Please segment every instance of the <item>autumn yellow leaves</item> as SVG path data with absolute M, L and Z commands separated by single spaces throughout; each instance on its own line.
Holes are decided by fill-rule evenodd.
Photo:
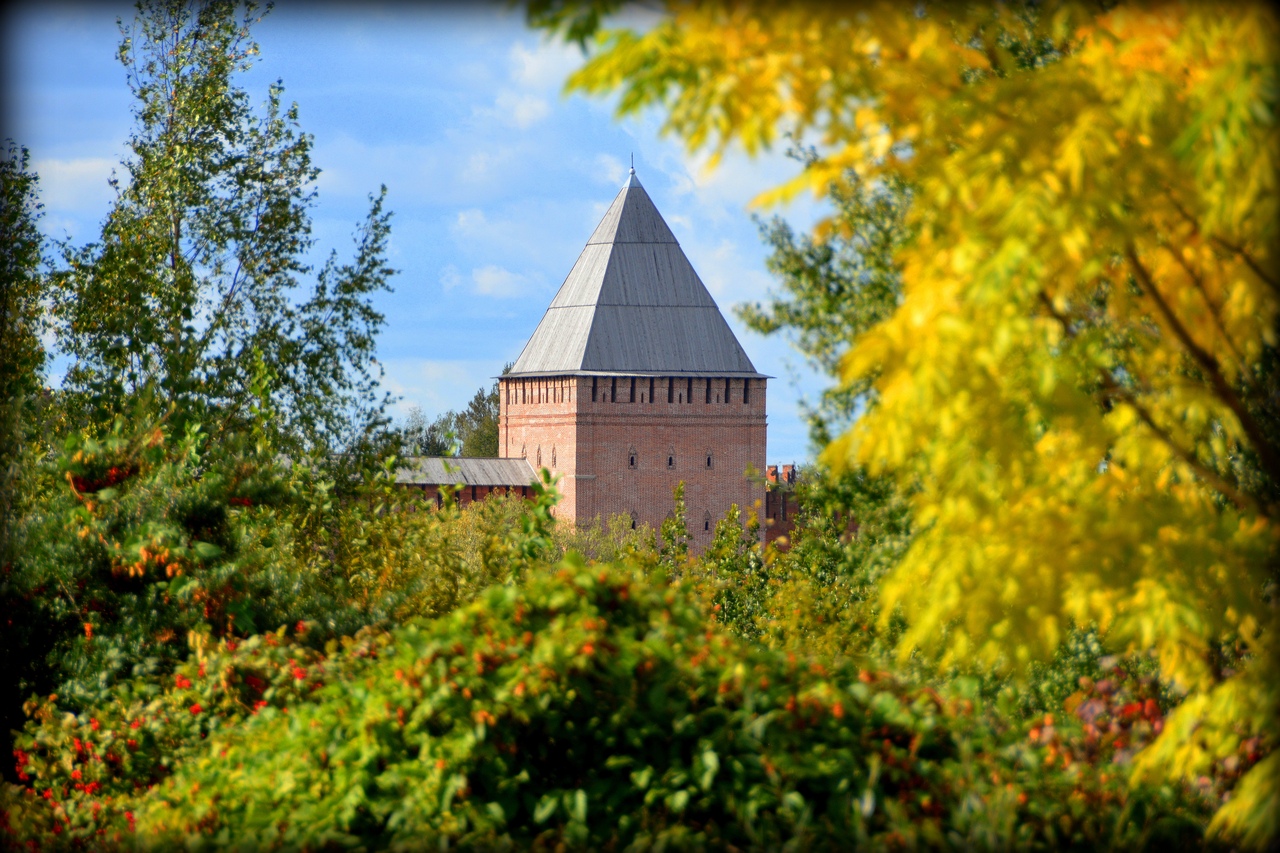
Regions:
M 875 405 L 823 456 L 832 466 L 892 474 L 911 495 L 917 535 L 881 588 L 886 620 L 895 608 L 908 619 L 900 652 L 929 651 L 941 661 L 1016 667 L 1052 652 L 1069 625 L 1098 624 L 1120 646 L 1158 657 L 1162 676 L 1186 696 L 1140 764 L 1145 771 L 1192 777 L 1239 738 L 1257 735 L 1280 714 L 1280 652 L 1276 647 L 1277 523 L 1280 510 L 1280 424 L 1275 356 L 1280 270 L 1276 257 L 1277 67 L 1280 25 L 1262 5 L 1122 5 L 1108 11 L 1077 3 L 927 8 L 920 12 L 899 4 L 773 8 L 764 3 L 672 3 L 664 21 L 644 34 L 611 32 L 569 85 L 590 92 L 621 90 L 620 112 L 659 107 L 670 131 L 696 149 L 757 151 L 788 137 L 814 146 L 817 154 L 793 180 L 760 196 L 763 204 L 849 180 L 904 179 L 911 188 L 910 241 L 899 255 L 903 297 L 897 311 L 858 340 L 843 364 L 848 383 L 874 377 Z M 1217 826 L 1250 844 L 1276 837 L 1280 767 L 1273 752 L 1245 776 Z M 1230 668 L 1220 664 L 1224 645 L 1239 651 Z

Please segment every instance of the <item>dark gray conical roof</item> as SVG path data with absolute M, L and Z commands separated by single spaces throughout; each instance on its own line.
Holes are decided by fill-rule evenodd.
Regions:
M 744 376 L 760 377 L 632 169 L 630 177 L 600 222 L 511 371 L 511 376 L 585 373 Z

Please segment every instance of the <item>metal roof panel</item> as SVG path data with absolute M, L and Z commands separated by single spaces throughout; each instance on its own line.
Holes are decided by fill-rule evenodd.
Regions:
M 716 306 L 684 307 L 677 311 L 645 306 L 601 306 L 597 307 L 590 337 L 582 361 L 583 369 L 616 372 L 635 370 L 657 373 L 696 372 L 715 374 L 740 373 L 756 374 L 754 367 L 736 340 Z
M 414 457 L 409 460 L 410 466 L 396 469 L 396 483 L 410 485 L 461 485 L 518 487 L 531 485 L 538 476 L 528 461 L 522 458 L 428 457 Z
M 632 174 L 599 224 L 514 365 L 510 375 L 536 375 L 596 372 L 732 375 L 759 375 L 651 200 Z
M 568 306 L 594 305 L 599 299 L 600 291 L 610 259 L 612 248 L 611 244 L 587 244 L 551 303 L 552 308 Z
M 582 368 L 583 357 L 589 338 L 596 309 L 594 305 L 549 308 L 512 368 L 510 375 L 531 374 L 543 374 L 551 372 L 567 372 Z
M 620 191 L 588 241 L 588 245 L 597 243 L 610 244 L 622 242 L 650 242 L 677 243 L 676 239 L 647 193 L 632 172 L 629 181 Z

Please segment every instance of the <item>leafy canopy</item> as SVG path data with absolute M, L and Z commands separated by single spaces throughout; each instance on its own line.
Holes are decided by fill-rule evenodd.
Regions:
M 382 209 L 385 192 L 371 199 L 369 216 L 356 232 L 354 258 L 342 263 L 334 252 L 317 272 L 305 260 L 312 247 L 310 212 L 316 196 L 311 137 L 299 129 L 297 106 L 284 104 L 282 83 L 272 84 L 263 107 L 256 111 L 236 81 L 259 51 L 248 32 L 258 18 L 255 6 L 217 0 L 198 4 L 145 0 L 130 27 L 123 24 L 119 54 L 135 98 L 135 122 L 123 175 L 115 180 L 116 198 L 97 243 L 68 249 L 53 293 L 61 347 L 75 359 L 64 385 L 84 396 L 89 421 L 102 423 L 144 401 L 215 432 L 247 420 L 254 364 L 260 359 L 271 376 L 277 438 L 297 446 L 341 445 L 380 420 L 384 401 L 376 389 L 382 372 L 374 357 L 376 336 L 384 319 L 370 304 L 370 295 L 387 288 L 392 271 L 385 259 L 389 214 Z
M 838 380 L 842 359 L 856 339 L 890 315 L 901 301 L 901 279 L 895 255 L 909 235 L 903 224 L 910 201 L 910 189 L 899 179 L 873 185 L 858 181 L 854 173 L 847 174 L 848 180 L 830 185 L 829 192 L 835 210 L 818 235 L 798 234 L 781 216 L 761 225 L 762 236 L 772 251 L 765 264 L 782 287 L 764 302 L 738 305 L 734 311 L 752 330 L 765 334 L 784 333 L 815 368 Z M 812 440 L 825 447 L 834 431 L 843 430 L 866 405 L 873 403 L 871 376 L 858 382 L 827 388 L 816 409 L 808 411 Z M 807 164 L 817 163 L 817 152 L 800 152 L 800 159 Z
M 867 182 L 905 180 L 914 192 L 905 225 L 915 235 L 900 252 L 902 304 L 861 338 L 843 360 L 842 377 L 852 387 L 871 378 L 878 405 L 827 449 L 825 461 L 891 475 L 910 489 L 917 534 L 884 583 L 882 619 L 900 606 L 909 621 L 899 651 L 928 650 L 947 662 L 1019 667 L 1052 651 L 1071 624 L 1098 624 L 1116 642 L 1156 654 L 1164 678 L 1187 696 L 1139 767 L 1194 778 L 1242 736 L 1261 734 L 1274 747 L 1272 722 L 1280 715 L 1280 655 L 1276 635 L 1276 485 L 1280 480 L 1274 354 L 1280 271 L 1276 256 L 1277 18 L 1261 5 L 1116 7 L 1071 3 L 934 8 L 885 3 L 845 8 L 742 3 L 670 3 L 666 19 L 643 34 L 621 29 L 599 34 L 596 54 L 570 80 L 571 89 L 620 92 L 620 113 L 660 106 L 668 129 L 693 148 L 761 150 L 785 136 L 813 140 L 821 156 L 793 180 L 762 197 L 770 202 L 810 188 L 821 194 L 850 168 Z M 1280 752 L 1272 752 L 1245 776 L 1215 824 L 1256 845 L 1280 834 Z M 533 19 L 582 39 L 594 4 L 537 4 Z
M 46 280 L 41 274 L 40 265 L 43 241 L 37 225 L 41 207 L 37 197 L 38 177 L 28 169 L 29 157 L 27 150 L 9 141 L 6 150 L 0 153 L 0 257 L 0 437 L 0 561 L 9 558 L 9 527 L 14 514 L 16 483 L 19 478 L 24 437 L 32 428 L 34 400 L 40 391 L 45 355 L 40 339 L 43 323 L 41 306 Z

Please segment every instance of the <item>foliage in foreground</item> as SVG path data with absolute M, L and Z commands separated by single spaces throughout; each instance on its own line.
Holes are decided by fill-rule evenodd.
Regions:
M 1189 841 L 1203 817 L 1185 794 L 1127 784 L 1080 763 L 1062 766 L 1020 731 L 1003 731 L 970 699 L 906 687 L 887 675 L 745 646 L 708 622 L 685 590 L 648 582 L 624 569 L 567 563 L 517 586 L 494 587 L 476 602 L 434 622 L 416 621 L 390 632 L 371 631 L 322 651 L 308 645 L 309 627 L 204 647 L 164 685 L 143 679 L 116 688 L 109 701 L 76 717 L 41 711 L 21 745 L 29 789 L 6 788 L 3 817 L 12 842 L 82 839 L 105 845 L 127 841 L 132 830 L 151 843 L 259 849 L 439 842 L 472 849 L 708 847 L 764 848 L 790 841 L 808 847 L 931 845 L 1133 847 Z
M 253 436 L 225 434 L 215 443 L 190 421 L 185 435 L 174 440 L 163 424 L 132 429 L 120 420 L 102 437 L 70 436 L 61 454 L 28 472 L 26 485 L 40 496 L 16 522 L 17 545 L 0 581 L 0 604 L 8 618 L 0 633 L 12 658 L 4 690 L 23 697 L 57 692 L 60 709 L 77 713 L 97 700 L 117 681 L 146 673 L 162 676 L 190 656 L 189 637 L 240 638 L 302 620 L 313 620 L 326 637 L 349 634 L 366 625 L 448 613 L 496 583 L 512 582 L 552 551 L 550 509 L 557 497 L 547 484 L 535 484 L 533 501 L 494 499 L 460 509 L 451 501 L 441 511 L 428 510 L 420 494 L 394 485 L 392 464 L 364 476 L 345 503 L 333 501 L 332 486 L 301 461 L 285 470 Z
M 1197 796 L 1171 785 L 1127 784 L 1127 762 L 1152 739 L 1203 787 L 1247 842 L 1274 836 L 1276 751 L 1256 723 L 1275 700 L 1267 586 L 1233 583 L 1230 570 L 1265 554 L 1276 502 L 1273 342 L 1273 258 L 1262 250 L 1275 215 L 1257 166 L 1274 150 L 1274 56 L 1258 46 L 1275 21 L 1255 14 L 1170 26 L 1201 76 L 1168 77 L 1141 64 L 1184 60 L 1151 33 L 1149 11 L 1064 9 L 1044 34 L 1033 8 L 958 17 L 973 38 L 950 41 L 936 18 L 879 8 L 874 44 L 837 9 L 830 26 L 790 29 L 797 13 L 770 7 L 745 42 L 712 4 L 683 7 L 684 28 L 655 27 L 656 39 L 617 40 L 605 76 L 641 59 L 652 91 L 662 91 L 670 54 L 818 75 L 817 96 L 871 95 L 849 126 L 836 109 L 812 111 L 851 147 L 805 174 L 824 187 L 851 162 L 913 186 L 901 289 L 884 243 L 866 304 L 886 311 L 841 316 L 863 365 L 827 403 L 839 409 L 880 394 L 873 418 L 900 431 L 862 437 L 884 457 L 847 459 L 887 475 L 831 505 L 869 501 L 857 539 L 844 543 L 838 514 L 813 513 L 788 562 L 763 552 L 726 521 L 709 553 L 692 559 L 679 510 L 638 565 L 663 566 L 698 586 L 697 593 L 574 562 L 548 577 L 545 557 L 574 539 L 553 534 L 545 489 L 530 509 L 508 501 L 428 514 L 377 471 L 334 483 L 304 461 L 301 449 L 376 420 L 368 294 L 385 284 L 385 218 L 376 199 L 352 265 L 325 267 L 311 302 L 285 307 L 306 235 L 310 145 L 273 89 L 261 120 L 230 83 L 254 49 L 231 3 L 148 5 L 133 61 L 141 107 L 127 178 L 99 245 L 71 252 L 59 285 L 63 343 L 83 357 L 73 384 L 102 405 L 57 464 L 24 471 L 13 563 L 0 581 L 7 653 L 21 641 L 59 693 L 32 700 L 16 756 L 21 783 L 0 793 L 2 844 L 111 847 L 151 841 L 258 847 L 435 840 L 490 846 L 848 846 L 1168 846 L 1196 839 L 1208 815 Z M 1137 657 L 1054 662 L 1023 702 L 966 679 L 937 679 L 937 693 L 871 667 L 901 632 L 961 648 L 966 625 L 878 606 L 881 578 L 928 570 L 917 591 L 929 600 L 959 566 L 989 564 L 963 602 L 1005 653 L 1052 637 L 1055 621 L 1013 609 L 1040 637 L 984 619 L 983 601 L 1035 591 L 1061 559 L 1091 565 L 1086 544 L 1124 571 L 1173 565 L 1129 602 L 1118 571 L 1090 578 L 1090 607 L 1122 606 Z M 717 86 L 715 74 L 681 76 L 768 131 L 767 75 L 744 73 L 749 91 Z M 110 433 L 108 415 L 155 398 L 179 402 L 171 432 Z M 186 325 L 206 305 L 252 290 L 281 323 L 247 330 L 235 305 L 203 331 Z M 1154 646 L 1172 676 L 1206 670 L 1224 689 L 1182 697 L 1140 670 Z M 816 332 L 805 346 L 830 370 L 842 348 L 819 312 L 787 316 L 769 318 Z M 156 119 L 168 104 L 189 128 L 210 104 L 222 129 L 190 150 Z M 1156 193 L 1133 198 L 1116 179 L 1167 178 L 1192 215 Z M 277 214 L 252 234 L 218 218 L 257 199 Z M 876 497 L 885 482 L 913 501 L 921 537 L 909 542 L 904 508 Z M 1166 257 L 1150 237 L 1173 220 L 1192 252 Z M 173 204 L 190 225 L 176 241 L 146 212 Z M 997 523 L 1065 520 L 1085 533 L 1068 549 L 1038 524 Z M 1127 498 L 1090 515 L 1079 502 L 1101 483 Z M 919 105 L 957 133 L 924 132 L 901 120 Z M 780 237 L 801 275 L 825 251 Z M 1044 185 L 1001 170 L 1045 160 Z M 921 333 L 903 325 L 943 305 L 950 313 Z M 1182 622 L 1148 618 L 1173 593 Z M 895 158 L 892 134 L 914 139 L 910 162 Z M 268 432 L 295 463 L 275 471 Z M 200 418 L 219 425 L 217 447 L 203 443 Z M 245 159 L 225 146 L 252 137 L 260 145 Z M 1242 609 L 1204 608 L 1205 588 Z M 946 441 L 901 464 L 921 437 Z M 1204 120 L 1171 142 L 1191 108 Z M 34 253 L 16 253 L 20 276 L 34 272 Z M 11 156 L 23 204 L 32 186 Z M 946 404 L 910 407 L 912 389 Z M 345 322 L 319 328 L 314 319 L 332 310 Z M 1055 62 L 1027 62 L 1029 43 Z M 1112 127 L 1098 146 L 1089 121 Z M 998 109 L 1034 95 L 1012 118 Z M 294 629 L 244 636 L 285 621 Z M 237 284 L 232 256 L 251 276 Z
M 305 598 L 315 608 L 324 608 L 321 590 L 309 587 L 275 546 L 279 538 L 246 518 L 254 504 L 280 504 L 285 498 L 284 480 L 244 441 L 228 436 L 212 446 L 195 423 L 176 441 L 160 425 L 134 433 L 119 422 L 99 439 L 72 436 L 57 459 L 37 465 L 27 484 L 42 495 L 17 522 L 17 549 L 0 586 L 0 597 L 9 619 L 4 631 L 6 649 L 24 663 L 16 682 L 5 686 L 19 695 L 57 691 L 68 709 L 93 702 L 116 681 L 144 672 L 162 672 L 186 656 L 186 633 L 200 629 L 215 636 L 250 632 L 295 614 Z
M 0 269 L 0 449 L 0 562 L 8 558 L 10 529 L 15 507 L 16 485 L 21 470 L 24 439 L 33 428 L 33 405 L 41 390 L 39 378 L 46 359 L 39 338 L 43 323 L 41 303 L 45 283 L 38 270 L 43 240 L 38 227 L 41 206 L 38 200 L 36 175 L 29 170 L 29 152 L 7 140 L 0 153 Z
M 42 388 L 40 378 L 46 359 L 39 337 L 44 323 L 42 304 L 45 282 L 39 271 L 43 240 L 38 227 L 40 212 L 37 176 L 29 170 L 29 153 L 8 140 L 0 154 L 0 259 L 0 577 L 9 572 L 16 547 L 14 537 L 23 494 L 22 477 L 31 460 L 30 447 L 41 426 L 39 415 Z M 21 716 L 15 704 L 0 708 L 0 756 L 8 753 L 8 730 L 21 724 Z M 0 660 L 0 686 L 15 682 L 23 663 L 13 654 L 4 654 Z M 0 626 L 0 639 L 5 639 L 6 631 Z
M 668 2 L 666 17 L 647 31 L 606 30 L 570 87 L 598 93 L 619 92 L 621 113 L 662 107 L 667 128 L 693 148 L 759 150 L 784 136 L 819 140 L 823 153 L 770 200 L 809 189 L 822 194 L 852 169 L 869 185 L 911 187 L 900 251 L 901 305 L 856 342 L 841 365 L 848 388 L 871 387 L 878 404 L 825 451 L 828 464 L 890 477 L 910 498 L 914 534 L 909 548 L 879 585 L 882 626 L 902 612 L 901 661 L 923 651 L 943 664 L 1017 669 L 1050 657 L 1072 627 L 1097 624 L 1121 650 L 1156 654 L 1162 677 L 1187 697 L 1135 766 L 1157 778 L 1197 779 L 1245 740 L 1261 738 L 1260 757 L 1219 812 L 1214 827 L 1238 842 L 1261 847 L 1280 839 L 1280 756 L 1273 723 L 1280 715 L 1280 624 L 1277 620 L 1280 426 L 1274 352 L 1280 307 L 1276 163 L 1280 158 L 1280 18 L 1262 4 L 1141 6 L 1079 3 L 794 5 Z M 532 19 L 571 38 L 585 41 L 616 2 L 534 2 Z

